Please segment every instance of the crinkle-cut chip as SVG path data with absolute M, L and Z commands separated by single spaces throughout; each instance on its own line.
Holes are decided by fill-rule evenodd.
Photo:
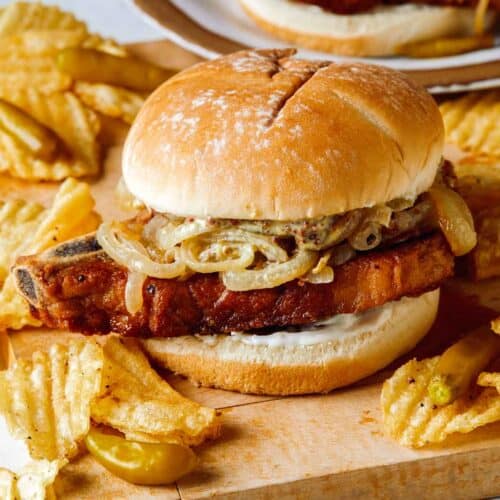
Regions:
M 31 88 L 35 89 L 42 94 L 50 94 L 67 90 L 71 87 L 72 79 L 70 76 L 59 71 L 56 64 L 55 59 L 52 55 L 26 55 L 18 53 L 13 53 L 8 57 L 0 57 L 0 93 L 4 96 L 12 92 L 16 92 L 20 89 L 26 89 Z
M 20 359 L 8 370 L 0 373 L 0 386 L 2 397 L 0 401 L 0 411 L 4 417 L 10 432 L 15 439 L 24 439 L 31 456 L 36 459 L 69 459 L 77 455 L 82 441 L 90 429 L 90 402 L 101 392 L 101 376 L 103 364 L 102 350 L 95 341 L 87 340 L 75 340 L 65 346 L 57 344 L 52 346 L 48 352 L 35 352 L 30 360 Z
M 95 49 L 113 55 L 124 57 L 128 55 L 128 53 L 126 49 L 115 41 L 111 39 L 104 39 L 98 35 L 94 35 L 92 34 L 87 37 L 82 44 L 82 47 L 85 48 Z
M 5 469 L 0 469 L 0 498 L 3 500 L 16 500 L 16 476 L 11 472 Z
M 431 401 L 427 393 L 428 384 L 432 376 L 439 357 L 418 361 L 413 359 L 401 367 L 384 383 L 381 396 L 381 401 L 383 416 L 383 426 L 386 433 L 404 446 L 415 447 L 421 447 L 431 443 L 443 442 L 452 433 L 468 433 L 478 427 L 500 420 L 500 395 L 496 389 L 488 388 L 480 389 L 478 393 L 471 398 L 467 395 L 446 406 L 436 407 Z
M 66 462 L 61 460 L 57 461 L 40 460 L 30 462 L 18 475 L 4 469 L 0 469 L 0 498 L 3 500 L 51 500 L 56 498 L 55 493 L 53 488 L 53 484 L 60 469 L 64 466 Z
M 495 90 L 480 92 L 471 92 L 460 98 L 444 102 L 440 107 L 446 129 L 446 142 L 457 146 L 464 152 L 473 157 L 482 157 L 487 160 L 498 160 L 500 156 L 500 128 L 498 124 L 500 120 L 500 91 Z
M 0 48 L 0 59 L 7 58 L 37 56 L 47 55 L 54 56 L 59 50 L 78 47 L 86 43 L 89 36 L 84 30 L 77 29 L 46 30 L 26 31 L 8 36 L 1 39 Z
M 0 59 L 8 59 L 13 60 L 21 58 L 33 58 L 33 56 L 48 56 L 55 57 L 58 51 L 69 48 L 81 47 L 86 48 L 91 48 L 119 56 L 123 56 L 127 55 L 127 51 L 115 41 L 104 39 L 97 35 L 92 35 L 81 29 L 63 29 L 53 30 L 41 29 L 20 32 L 1 38 L 0 51 Z M 57 68 L 54 61 L 52 67 Z
M 469 257 L 471 264 L 474 279 L 480 280 L 496 276 L 500 276 L 500 206 L 494 208 L 485 210 L 476 217 L 475 224 L 478 237 L 478 242 L 476 246 Z
M 71 179 L 67 179 L 61 186 L 53 201 L 52 207 L 45 212 L 43 217 L 39 222 L 35 231 L 26 238 L 25 242 L 12 257 L 37 253 L 66 240 L 91 232 L 97 228 L 101 221 L 100 217 L 93 211 L 95 203 L 88 184 Z M 13 277 L 9 274 L 0 293 L 0 327 L 18 329 L 28 325 L 35 326 L 40 326 L 40 322 L 31 316 L 28 304 L 17 291 Z
M 484 372 L 479 375 L 477 382 L 479 386 L 486 387 L 494 387 L 500 393 L 500 372 Z
M 15 356 L 12 345 L 10 341 L 8 333 L 5 329 L 0 328 L 0 372 L 7 369 L 14 364 L 15 360 Z
M 179 394 L 153 370 L 143 352 L 136 341 L 118 339 L 111 336 L 103 345 L 105 360 L 102 382 L 103 386 L 103 394 L 92 403 L 91 418 L 96 422 L 108 425 L 123 432 L 127 437 L 139 436 L 144 440 L 156 442 L 175 442 L 190 446 L 198 445 L 208 438 L 216 437 L 221 429 L 215 410 L 201 406 Z
M 15 105 L 55 132 L 64 142 L 71 154 L 67 161 L 78 160 L 87 166 L 88 174 L 96 173 L 99 166 L 99 145 L 97 140 L 100 124 L 97 115 L 83 104 L 77 96 L 70 92 L 52 94 L 47 96 L 32 88 L 3 94 L 0 88 L 0 97 Z M 65 159 L 63 154 L 60 159 Z
M 96 111 L 109 116 L 122 119 L 126 122 L 131 124 L 144 103 L 144 99 L 141 95 L 126 89 L 101 83 L 76 82 L 74 86 L 74 91 L 79 98 L 88 106 Z
M 43 206 L 37 203 L 22 200 L 0 201 L 0 286 L 8 275 L 10 267 L 13 265 L 15 256 L 19 247 L 21 247 L 29 236 L 33 233 L 44 216 L 45 210 Z
M 90 165 L 80 160 L 72 158 L 68 155 L 62 155 L 53 162 L 48 162 L 35 157 L 7 133 L 0 130 L 0 172 L 8 173 L 10 176 L 31 181 L 58 181 L 63 180 L 69 177 L 77 177 L 92 176 L 97 174 L 99 169 Z
M 3 11 L 0 16 L 0 37 L 29 30 L 45 30 L 78 29 L 85 31 L 87 30 L 85 23 L 76 19 L 74 15 L 68 12 L 63 11 L 55 6 L 48 6 L 41 3 L 25 2 L 11 2 Z

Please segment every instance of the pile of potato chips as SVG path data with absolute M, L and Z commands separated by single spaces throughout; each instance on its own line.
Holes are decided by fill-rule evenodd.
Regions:
M 0 373 L 0 415 L 4 417 L 11 435 L 16 439 L 24 440 L 33 462 L 17 476 L 8 471 L 0 470 L 0 498 L 17 498 L 14 493 L 18 489 L 20 498 L 46 498 L 42 495 L 30 497 L 22 494 L 27 475 L 31 474 L 34 479 L 32 487 L 44 492 L 53 483 L 59 469 L 82 451 L 83 440 L 90 430 L 91 422 L 111 427 L 124 433 L 127 438 L 156 443 L 175 443 L 187 446 L 198 445 L 208 438 L 216 438 L 221 428 L 215 410 L 200 406 L 177 393 L 153 370 L 138 344 L 133 340 L 126 341 L 109 335 L 100 346 L 96 341 L 84 339 L 72 340 L 66 345 L 53 345 L 48 352 L 35 352 L 30 359 L 19 360 L 8 370 Z
M 37 181 L 48 180 L 56 181 L 71 177 L 94 176 L 100 173 L 103 148 L 121 138 L 142 105 L 147 92 L 101 81 L 105 76 L 106 63 L 99 72 L 92 68 L 80 78 L 63 69 L 58 59 L 61 52 L 84 49 L 83 55 L 88 59 L 94 57 L 111 57 L 112 62 L 119 56 L 118 64 L 123 63 L 123 72 L 127 71 L 128 65 L 142 64 L 129 56 L 123 47 L 114 42 L 89 33 L 86 25 L 71 14 L 54 7 L 37 3 L 15 2 L 0 10 L 0 110 L 4 102 L 16 108 L 0 114 L 0 171 L 15 177 Z M 55 152 L 48 156 L 37 151 L 30 142 L 37 130 L 47 136 L 52 135 L 55 142 Z M 150 65 L 161 76 L 169 73 Z M 80 71 L 90 62 L 82 60 Z
M 443 102 L 440 107 L 446 127 L 446 142 L 452 149 L 451 155 L 457 177 L 457 188 L 468 204 L 474 216 L 478 239 L 478 245 L 468 258 L 470 274 L 476 280 L 500 276 L 500 127 L 500 90 L 478 92 L 471 92 L 461 97 Z

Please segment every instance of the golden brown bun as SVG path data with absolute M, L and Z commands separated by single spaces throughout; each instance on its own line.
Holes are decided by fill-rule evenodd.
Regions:
M 439 299 L 439 289 L 415 298 L 406 298 L 393 303 L 393 313 L 388 321 L 372 331 L 365 331 L 359 334 L 351 333 L 331 342 L 304 346 L 281 346 L 249 345 L 226 335 L 211 336 L 206 342 L 195 336 L 145 340 L 144 345 L 149 354 L 158 364 L 187 377 L 197 384 L 246 393 L 274 395 L 290 395 L 327 392 L 335 388 L 350 384 L 379 370 L 401 355 L 411 350 L 430 328 L 436 316 Z
M 133 125 L 125 145 L 123 164 L 124 179 L 129 189 L 136 197 L 155 210 L 186 216 L 225 218 L 289 220 L 329 215 L 377 204 L 399 197 L 412 197 L 428 189 L 434 179 L 442 154 L 444 131 L 439 109 L 429 94 L 402 74 L 386 68 L 369 65 L 306 61 L 293 58 L 294 50 L 270 50 L 241 52 L 199 64 L 179 74 L 158 88 L 147 101 Z
M 473 34 L 474 12 L 472 8 L 434 6 L 411 4 L 381 6 L 366 12 L 347 15 L 339 15 L 305 4 L 288 0 L 240 0 L 242 7 L 257 24 L 272 34 L 289 42 L 316 50 L 351 56 L 378 56 L 395 54 L 397 47 L 405 43 L 450 36 L 463 36 Z M 490 27 L 495 19 L 491 11 L 486 18 L 486 26 Z

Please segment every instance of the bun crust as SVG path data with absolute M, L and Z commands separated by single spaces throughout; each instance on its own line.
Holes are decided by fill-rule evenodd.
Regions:
M 396 53 L 396 48 L 402 44 L 423 40 L 451 36 L 463 36 L 473 34 L 474 8 L 434 6 L 409 4 L 376 7 L 368 12 L 346 15 L 339 15 L 321 9 L 317 7 L 288 0 L 240 0 L 241 5 L 247 13 L 256 23 L 267 31 L 286 41 L 311 49 L 351 56 L 375 56 L 392 55 Z M 495 16 L 490 12 L 486 19 L 488 27 L 492 25 Z
M 370 65 L 307 61 L 293 58 L 294 50 L 272 50 L 268 51 L 243 51 L 197 65 L 179 74 L 157 89 L 145 104 L 133 125 L 126 142 L 123 160 L 123 175 L 127 186 L 134 196 L 155 210 L 185 216 L 248 219 L 294 220 L 335 214 L 384 202 L 400 197 L 413 197 L 429 188 L 433 181 L 442 155 L 444 130 L 438 107 L 428 93 L 402 74 L 389 69 Z
M 283 346 L 249 345 L 226 335 L 213 336 L 209 342 L 190 336 L 160 339 L 151 339 L 143 341 L 146 350 L 156 363 L 188 378 L 196 384 L 246 393 L 273 395 L 291 395 L 328 392 L 335 388 L 350 384 L 383 368 L 396 358 L 412 349 L 429 330 L 436 316 L 439 300 L 439 289 L 414 298 L 406 298 L 394 303 L 393 312 L 389 320 L 376 330 L 349 334 L 326 343 L 303 346 Z

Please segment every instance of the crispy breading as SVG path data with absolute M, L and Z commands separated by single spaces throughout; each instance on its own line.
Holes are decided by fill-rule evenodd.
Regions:
M 88 333 L 107 333 L 111 331 L 127 336 L 160 337 L 202 333 L 241 331 L 306 324 L 340 313 L 357 313 L 406 296 L 417 296 L 439 286 L 444 279 L 452 275 L 454 258 L 442 234 L 436 234 L 410 241 L 385 250 L 368 252 L 336 268 L 334 283 L 316 285 L 296 280 L 274 288 L 241 292 L 232 292 L 226 289 L 217 274 L 196 274 L 184 281 L 174 280 L 148 279 L 143 288 L 144 303 L 141 311 L 134 315 L 129 314 L 125 306 L 124 293 L 128 272 L 109 258 L 101 249 L 93 237 L 68 243 L 38 256 L 22 257 L 14 271 L 21 291 L 30 302 L 34 312 L 47 326 Z

